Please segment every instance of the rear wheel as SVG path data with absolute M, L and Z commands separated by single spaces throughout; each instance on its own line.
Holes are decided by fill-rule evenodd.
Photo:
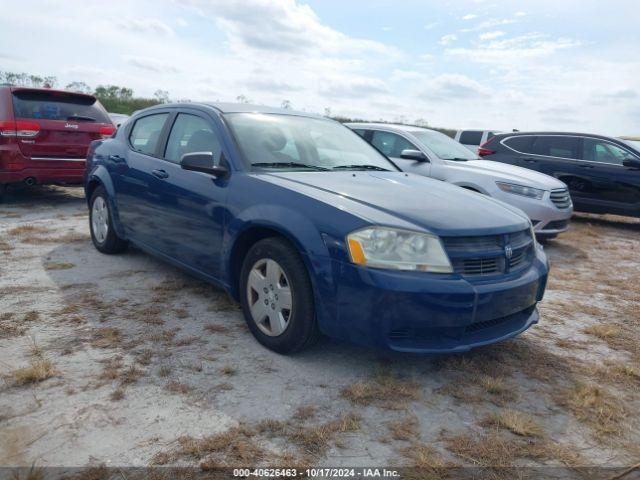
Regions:
M 282 238 L 267 238 L 256 243 L 248 252 L 243 262 L 240 279 L 240 293 L 243 312 L 249 328 L 258 341 L 268 348 L 282 354 L 292 353 L 303 349 L 316 342 L 319 335 L 315 317 L 313 291 L 306 267 L 295 249 Z
M 112 213 L 111 212 L 106 191 L 101 185 L 92 194 L 90 202 L 90 213 L 89 220 L 91 236 L 95 248 L 101 252 L 107 254 L 113 254 L 122 252 L 127 248 L 128 242 L 120 238 L 113 227 Z

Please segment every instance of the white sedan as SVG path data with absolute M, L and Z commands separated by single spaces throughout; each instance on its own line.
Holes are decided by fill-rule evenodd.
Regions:
M 498 162 L 483 160 L 459 143 L 442 133 L 429 129 L 401 125 L 370 123 L 349 123 L 348 126 L 392 160 L 404 171 L 422 175 L 448 182 L 492 197 L 519 208 L 525 212 L 532 221 L 537 236 L 541 238 L 551 238 L 568 229 L 573 207 L 567 186 L 556 178 L 527 169 Z

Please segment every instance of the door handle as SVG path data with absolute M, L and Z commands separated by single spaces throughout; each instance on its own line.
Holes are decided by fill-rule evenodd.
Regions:
M 152 174 L 156 177 L 160 179 L 165 179 L 169 177 L 169 175 L 165 170 L 159 169 L 157 169 L 152 171 Z
M 119 155 L 109 155 L 108 157 L 109 161 L 111 161 L 115 163 L 125 163 L 125 158 Z
M 529 158 L 523 158 L 523 162 L 524 161 L 528 163 L 534 163 L 538 161 L 537 159 Z
M 589 169 L 593 169 L 594 167 L 590 165 L 580 165 L 581 168 Z

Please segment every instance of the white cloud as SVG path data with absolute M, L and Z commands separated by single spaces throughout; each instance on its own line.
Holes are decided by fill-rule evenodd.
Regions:
M 448 34 L 441 37 L 438 43 L 441 45 L 446 46 L 456 41 L 458 37 L 454 34 Z
M 430 30 L 434 28 L 438 25 L 439 25 L 439 22 L 432 22 L 427 24 L 422 27 L 426 30 Z
M 346 51 L 353 55 L 369 53 L 392 56 L 398 53 L 396 49 L 376 41 L 351 37 L 323 24 L 309 5 L 299 4 L 294 0 L 249 0 L 241 2 L 232 2 L 225 0 L 175 0 L 180 3 L 195 7 L 205 16 L 214 19 L 217 25 L 227 36 L 232 49 L 238 51 L 249 49 L 299 55 L 320 54 L 342 56 Z
M 170 26 L 158 19 L 152 18 L 139 19 L 126 17 L 115 20 L 117 26 L 122 29 L 132 33 L 143 34 L 152 34 L 164 36 L 172 36 L 176 33 Z
M 488 63 L 508 65 L 514 62 L 522 62 L 534 57 L 542 57 L 550 55 L 560 50 L 578 47 L 582 43 L 576 40 L 563 37 L 551 40 L 548 35 L 533 32 L 519 36 L 501 40 L 495 40 L 469 48 L 457 48 L 445 50 L 448 55 L 465 58 L 480 63 Z
M 519 11 L 515 13 L 514 16 L 518 17 L 522 17 L 527 15 L 527 13 L 523 11 Z
M 429 81 L 420 93 L 421 97 L 434 101 L 449 101 L 470 99 L 473 98 L 478 99 L 482 97 L 486 97 L 490 94 L 490 90 L 482 85 L 478 82 L 466 76 L 458 74 L 443 74 Z
M 516 20 L 511 18 L 505 18 L 501 19 L 494 19 L 485 21 L 478 24 L 472 27 L 467 28 L 460 30 L 463 32 L 470 32 L 484 30 L 510 24 L 516 23 Z
M 351 99 L 354 98 L 366 98 L 372 96 L 389 93 L 389 89 L 384 81 L 378 79 L 361 77 L 359 78 L 344 78 L 340 80 L 335 80 L 327 82 L 321 86 L 320 93 L 326 97 Z
M 490 40 L 495 39 L 501 37 L 505 35 L 505 32 L 501 31 L 492 31 L 490 32 L 486 32 L 479 35 L 478 38 L 481 40 Z
M 471 20 L 478 17 L 477 16 L 476 14 L 470 14 L 472 13 L 468 14 L 467 14 L 462 17 L 462 20 L 469 21 L 467 20 Z
M 180 70 L 174 65 L 168 62 L 156 58 L 130 55 L 126 55 L 122 57 L 128 64 L 143 70 L 160 73 L 175 73 Z

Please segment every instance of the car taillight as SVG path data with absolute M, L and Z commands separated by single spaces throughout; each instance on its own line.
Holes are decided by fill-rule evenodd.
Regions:
M 100 136 L 101 134 L 102 139 L 105 139 L 111 137 L 116 130 L 116 128 L 112 126 L 101 126 L 99 130 Z
M 495 151 L 487 147 L 494 140 L 495 136 L 493 137 L 492 137 L 486 142 L 478 148 L 478 154 L 481 158 L 487 155 L 491 155 L 495 153 Z
M 14 121 L 0 121 L 0 136 L 5 137 L 15 137 L 16 135 L 16 125 Z
M 0 136 L 5 137 L 18 137 L 23 138 L 36 136 L 40 131 L 40 126 L 37 122 L 19 121 L 0 121 Z

